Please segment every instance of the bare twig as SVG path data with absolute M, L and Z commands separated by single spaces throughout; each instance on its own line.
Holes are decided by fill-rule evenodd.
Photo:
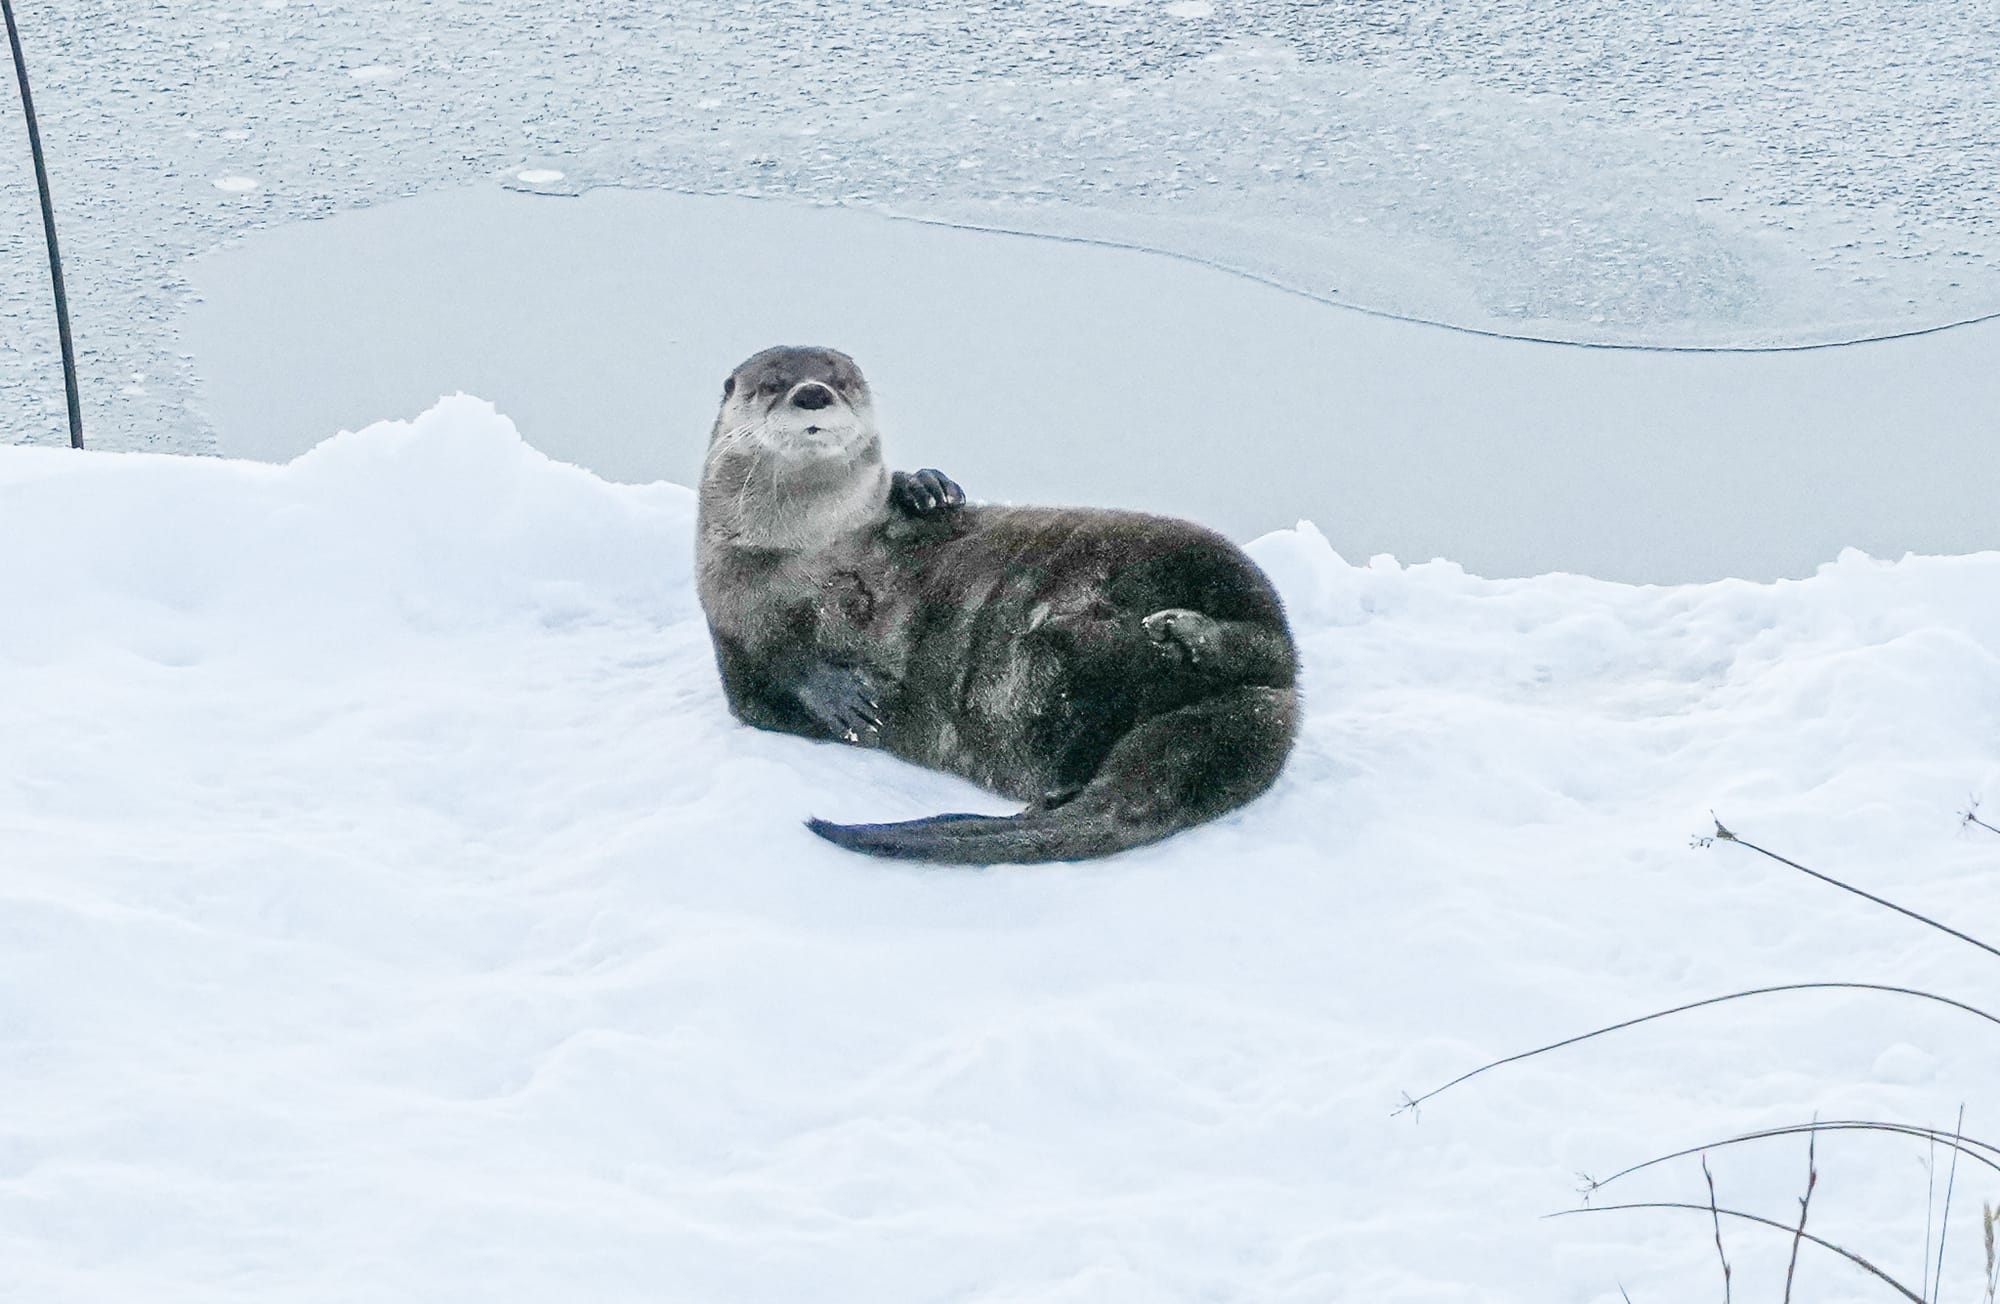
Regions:
M 1927 1177 L 1926 1228 L 1923 1242 L 1922 1291 L 1927 1301 L 1930 1297 L 1931 1291 L 1930 1273 L 1931 1267 L 1930 1251 L 1936 1210 L 1935 1175 L 1935 1154 L 1937 1137 L 1932 1134 L 1927 1152 L 1926 1171 Z
M 1809 1134 L 1808 1179 L 1805 1194 L 1800 1200 L 1801 1207 L 1798 1225 L 1794 1235 L 1790 1259 L 1788 1265 L 1783 1300 L 1784 1304 L 1790 1304 L 1799 1249 L 1804 1237 L 1810 1200 L 1817 1183 L 1816 1156 L 1816 1131 Z
M 1724 1251 L 1720 1229 L 1720 1212 L 1717 1206 L 1714 1180 L 1705 1155 L 1701 1159 L 1702 1170 L 1707 1183 L 1709 1198 L 1709 1210 L 1713 1218 L 1715 1242 L 1721 1264 L 1725 1288 L 1725 1304 L 1730 1304 L 1732 1288 L 1732 1269 Z
M 1987 943 L 1920 913 L 1815 870 L 1741 838 L 1721 824 L 1718 819 L 1714 839 L 1734 843 L 1831 885 L 1932 927 L 2000 958 L 2000 948 Z
M 1867 1120 L 1830 1120 L 1763 1129 L 1670 1152 L 1624 1168 L 1603 1179 L 1586 1178 L 1582 1191 L 1586 1198 L 1601 1188 L 1632 1174 L 1668 1162 L 1706 1151 L 1759 1140 L 1805 1133 L 1848 1131 L 1872 1131 L 1961 1145 L 1967 1157 L 2000 1174 L 2000 1146 L 1967 1137 L 1956 1138 L 1914 1125 Z
M 1712 1213 L 1716 1216 L 1727 1216 L 1770 1227 L 1789 1234 L 1796 1234 L 1791 1226 L 1752 1214 L 1716 1208 L 1710 1205 L 1679 1202 L 1650 1202 L 1631 1204 L 1596 1206 L 1561 1211 L 1546 1216 L 1555 1217 L 1623 1211 L 1673 1209 Z M 1859 1255 L 1808 1232 L 1803 1234 L 1804 1241 L 1839 1255 L 1890 1286 L 1913 1304 L 1929 1304 L 1925 1299 Z
M 2000 1027 L 2000 1017 L 1960 1001 L 1922 990 L 1892 985 L 1855 982 L 1808 982 L 1750 989 L 1685 1004 L 1641 1016 L 1486 1063 L 1418 1096 L 1405 1095 L 1402 1103 L 1393 1113 L 1414 1112 L 1425 1102 L 1442 1093 L 1490 1070 L 1654 1020 L 1697 1009 L 1740 999 L 1784 992 L 1811 990 L 1857 990 L 1881 992 L 1918 998 L 1959 1009 Z
M 1949 1215 L 1953 1194 L 1958 1151 L 1954 1148 L 1950 1165 L 1943 1209 L 1938 1228 L 1938 1247 L 1936 1269 L 1931 1273 L 1932 1295 L 1933 1302 L 1941 1298 L 1941 1277 L 1949 1226 Z M 1954 1133 L 1955 1138 L 1962 1131 L 1964 1107 L 1961 1103 Z

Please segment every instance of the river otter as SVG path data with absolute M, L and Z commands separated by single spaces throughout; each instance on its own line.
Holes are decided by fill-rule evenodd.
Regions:
M 870 747 L 956 774 L 1028 804 L 1017 816 L 944 815 L 892 824 L 808 826 L 838 845 L 880 856 L 969 864 L 1081 859 L 1146 844 L 1244 805 L 1273 784 L 1295 740 L 1297 654 L 1272 584 L 1238 547 L 1211 531 L 1178 519 L 1102 509 L 966 506 L 959 487 L 936 470 L 890 474 L 885 467 L 869 389 L 851 358 L 826 348 L 771 348 L 748 359 L 726 380 L 699 492 L 698 580 L 726 694 L 737 717 L 759 727 Z

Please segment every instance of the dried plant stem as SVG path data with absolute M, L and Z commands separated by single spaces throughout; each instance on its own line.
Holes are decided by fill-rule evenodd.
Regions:
M 83 431 L 75 357 L 52 200 L 40 133 L 29 84 L 26 63 L 11 0 L 0 0 L 0 17 L 3 17 L 16 73 L 40 202 L 63 369 L 71 446 L 80 450 L 83 446 Z
M 2000 1258 L 1996 1258 L 1996 1225 L 2000 1225 L 2000 1209 L 1982 1204 L 1985 1258 L 1987 1276 L 1985 1294 L 1986 1304 L 1995 1304 L 1996 1292 L 2000 1292 Z
M 1754 1131 L 1661 1155 L 1620 1170 L 1603 1179 L 1587 1179 L 1586 1193 L 1592 1193 L 1634 1173 L 1677 1159 L 1728 1146 L 1777 1137 L 1808 1133 L 1850 1131 L 1870 1131 L 1960 1145 L 1965 1156 L 2000 1174 L 2000 1146 L 1967 1137 L 1957 1137 L 1914 1125 L 1867 1120 L 1817 1120 L 1808 1124 L 1788 1125 Z
M 1855 1253 L 1808 1232 L 1800 1234 L 1792 1227 L 1774 1220 L 1739 1211 L 1717 1208 L 1709 1204 L 1694 1204 L 1682 1202 L 1649 1202 L 1617 1205 L 1593 1206 L 1560 1211 L 1547 1217 L 1555 1217 L 1625 1211 L 1670 1209 L 1712 1213 L 1714 1217 L 1726 1216 L 1774 1228 L 1787 1234 L 1802 1235 L 1803 1240 L 1840 1256 L 1882 1281 L 1914 1304 L 1929 1304 L 1924 1298 Z
M 1750 989 L 1688 1003 L 1623 1021 L 1483 1064 L 1419 1096 L 1405 1096 L 1403 1102 L 1393 1113 L 1411 1112 L 1432 1098 L 1490 1070 L 1654 1020 L 1726 1002 L 1777 993 L 1812 990 L 1856 990 L 1881 992 L 1917 998 L 1959 1009 L 2000 1027 L 2000 1017 L 1960 1001 L 1923 990 L 1892 985 L 1857 982 L 1808 982 Z
M 1715 1242 L 1721 1264 L 1725 1289 L 1725 1304 L 1731 1304 L 1732 1286 L 1732 1269 L 1724 1250 L 1720 1228 L 1720 1213 L 1717 1203 L 1714 1180 L 1705 1155 L 1701 1159 L 1702 1170 L 1707 1183 L 1709 1198 L 1709 1208 L 1713 1221 Z
M 1809 1132 L 1808 1178 L 1805 1194 L 1801 1197 L 1799 1222 L 1795 1232 L 1786 1277 L 1783 1304 L 1791 1304 L 1792 1294 L 1799 1249 L 1804 1237 L 1811 1197 L 1817 1182 L 1816 1155 L 1816 1141 L 1817 1131 Z
M 1943 1208 L 1938 1230 L 1938 1246 L 1936 1268 L 1931 1274 L 1932 1300 L 1941 1299 L 1941 1277 L 1949 1226 L 1949 1215 L 1954 1189 L 1958 1150 L 1953 1148 Z M 1955 1127 L 1954 1138 L 1962 1131 L 1964 1107 L 1961 1103 Z
M 1935 1180 L 1935 1152 L 1937 1139 L 1933 1134 L 1927 1153 L 1927 1181 L 1926 1226 L 1923 1244 L 1922 1269 L 1922 1291 L 1927 1301 L 1931 1294 L 1930 1272 L 1931 1268 L 1930 1249 L 1935 1222 L 1936 1203 Z
M 1734 843 L 1824 882 L 1934 928 L 2000 958 L 2000 948 L 1992 945 L 1922 914 L 1799 863 L 1741 838 L 1721 824 L 1718 819 L 1714 839 Z

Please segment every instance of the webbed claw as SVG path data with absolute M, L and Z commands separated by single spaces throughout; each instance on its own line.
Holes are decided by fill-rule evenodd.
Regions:
M 835 737 L 853 744 L 869 747 L 879 746 L 883 725 L 882 686 L 876 677 L 865 668 L 820 661 L 807 670 L 795 689 L 796 696 L 805 709 Z
M 890 496 L 892 504 L 908 514 L 922 516 L 963 506 L 966 499 L 960 486 L 936 469 L 926 468 L 913 472 L 893 472 L 891 478 Z

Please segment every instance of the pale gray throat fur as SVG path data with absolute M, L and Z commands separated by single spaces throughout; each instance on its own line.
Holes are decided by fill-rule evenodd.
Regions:
M 869 526 L 886 511 L 889 477 L 882 458 L 879 434 L 864 425 L 858 438 L 841 451 L 815 457 L 785 446 L 787 435 L 767 419 L 724 429 L 719 420 L 704 463 L 700 500 L 700 528 L 705 537 L 734 546 L 795 550 L 819 548 L 844 534 Z

